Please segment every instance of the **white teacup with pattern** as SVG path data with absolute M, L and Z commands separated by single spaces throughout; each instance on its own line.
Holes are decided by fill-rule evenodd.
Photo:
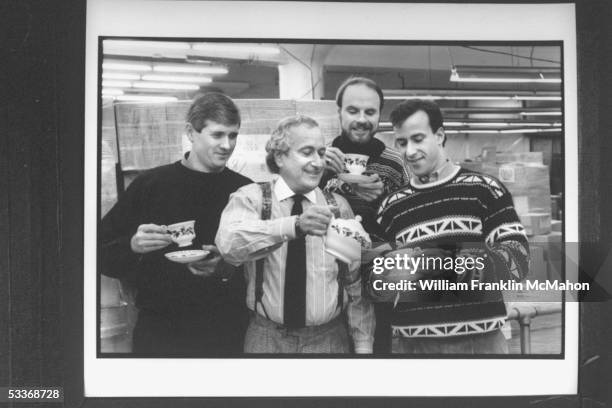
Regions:
M 177 243 L 179 247 L 185 247 L 191 245 L 196 236 L 195 231 L 195 220 L 189 220 L 191 221 L 186 221 L 169 225 L 167 227 L 168 231 L 171 235 L 171 238 L 173 242 Z
M 344 163 L 347 170 L 350 174 L 361 175 L 366 169 L 367 164 L 369 157 L 368 155 L 359 154 L 351 153 L 344 153 Z

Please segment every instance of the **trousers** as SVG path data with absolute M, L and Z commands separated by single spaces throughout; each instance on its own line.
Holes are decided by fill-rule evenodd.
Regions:
M 445 337 L 419 338 L 393 337 L 392 341 L 391 352 L 395 354 L 467 354 L 471 355 L 480 354 L 508 354 L 508 348 L 506 340 L 500 329 L 486 333 Z
M 146 310 L 141 310 L 133 334 L 133 352 L 144 356 L 159 357 L 181 356 L 198 357 L 224 357 L 240 355 L 243 347 L 244 331 L 246 327 L 246 311 L 243 319 L 240 314 L 236 313 L 236 317 L 232 319 L 214 319 L 203 313 L 180 313 L 170 316 L 161 314 Z
M 312 326 L 296 329 L 290 329 L 265 318 L 257 313 L 252 312 L 246 334 L 244 348 L 245 353 L 339 353 L 343 354 L 349 352 L 349 339 L 345 316 L 343 314 L 322 325 Z

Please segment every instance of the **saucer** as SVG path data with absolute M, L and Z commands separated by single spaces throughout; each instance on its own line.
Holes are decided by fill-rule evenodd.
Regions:
M 182 264 L 198 261 L 205 258 L 210 252 L 205 250 L 184 250 L 180 251 L 176 251 L 164 254 L 168 260 L 179 263 L 184 263 Z
M 362 175 L 347 173 L 343 173 L 338 175 L 338 178 L 345 182 L 349 183 L 353 183 L 357 184 L 362 183 L 366 183 L 370 182 L 370 176 L 366 175 Z

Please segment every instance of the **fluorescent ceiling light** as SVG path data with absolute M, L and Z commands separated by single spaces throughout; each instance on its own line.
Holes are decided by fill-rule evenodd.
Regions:
M 218 66 L 203 66 L 184 64 L 179 64 L 175 65 L 154 65 L 153 71 L 158 72 L 190 73 L 211 74 L 216 74 L 223 75 L 228 73 L 228 69 L 224 67 Z
M 119 89 L 109 88 L 103 88 L 102 91 L 102 95 L 107 96 L 114 96 L 123 95 L 124 93 L 123 91 Z
M 131 62 L 114 62 L 116 61 L 110 62 L 111 61 L 102 63 L 103 69 L 118 70 L 135 71 L 151 71 L 152 67 L 148 64 Z
M 445 130 L 445 133 L 450 134 L 465 134 L 469 133 L 476 134 L 498 134 L 501 132 L 498 130 L 492 130 L 472 129 L 467 129 L 463 130 Z
M 527 78 L 519 78 L 497 77 L 478 78 L 472 77 L 460 77 L 457 75 L 452 75 L 451 73 L 450 81 L 453 82 L 486 83 L 561 83 L 561 79 L 549 78 L 535 78 L 531 79 Z
M 520 112 L 520 115 L 525 116 L 561 116 L 563 112 L 559 111 L 532 111 L 530 112 Z
M 163 89 L 189 90 L 198 90 L 199 86 L 195 84 L 172 83 L 156 82 L 146 82 L 143 81 L 139 82 L 135 82 L 131 85 L 135 88 Z
M 102 81 L 102 85 L 103 87 L 114 88 L 128 88 L 132 86 L 132 83 L 128 81 L 122 81 L 108 80 L 104 80 Z
M 104 40 L 103 43 L 104 47 L 113 48 L 143 48 L 164 49 L 183 50 L 187 50 L 191 49 L 190 43 L 167 41 L 150 41 L 128 40 Z M 105 48 L 105 54 L 107 51 Z
M 554 132 L 559 133 L 562 129 L 541 128 L 536 129 L 509 129 L 497 130 L 493 129 L 489 130 L 480 129 L 470 129 L 446 130 L 445 133 L 448 134 L 511 134 L 534 133 L 539 133 Z
M 555 101 L 559 101 L 563 100 L 561 96 L 516 96 L 512 98 L 518 100 L 544 100 Z
M 145 95 L 121 95 L 116 97 L 115 96 L 115 100 L 122 101 L 131 101 L 152 102 L 166 102 L 177 101 L 178 98 L 170 96 Z
M 397 95 L 395 96 L 385 96 L 384 99 L 387 100 L 410 100 L 414 99 L 429 100 L 511 100 L 514 98 L 511 96 L 505 96 L 501 95 L 497 96 L 477 96 L 473 95 L 457 96 L 430 95 L 411 95 L 401 96 Z
M 140 75 L 136 74 L 126 73 L 103 73 L 102 76 L 103 79 L 120 80 L 138 80 L 140 79 Z
M 463 125 L 468 126 L 472 126 L 491 127 L 504 127 L 509 126 L 509 124 L 504 122 L 488 122 L 490 123 L 484 122 L 472 122 L 470 123 L 466 123 Z
M 561 83 L 560 69 L 553 67 L 529 67 L 507 66 L 454 66 L 451 70 L 450 82 L 457 82 L 484 83 Z
M 561 130 L 562 129 L 549 128 L 545 128 L 543 129 L 505 129 L 500 131 L 500 133 L 508 133 L 506 134 L 515 133 L 534 133 L 555 132 L 560 132 Z
M 558 92 L 521 92 L 500 90 L 498 91 L 492 91 L 486 90 L 482 91 L 449 89 L 447 90 L 413 90 L 391 89 L 384 89 L 383 94 L 385 100 L 409 100 L 413 99 L 434 100 L 514 100 L 524 100 L 561 101 L 562 99 Z
M 165 75 L 147 74 L 142 76 L 142 80 L 148 81 L 171 82 L 180 82 L 203 83 L 208 83 L 212 82 L 212 79 L 208 77 L 194 76 L 181 76 Z
M 479 122 L 446 122 L 445 120 L 444 125 L 446 127 L 463 127 L 467 126 L 484 127 L 543 127 L 560 126 L 560 123 L 538 122 L 485 122 L 487 121 Z
M 200 43 L 191 45 L 193 50 L 213 52 L 219 52 L 257 54 L 275 55 L 280 53 L 280 49 L 278 47 L 253 44 L 232 44 L 210 43 Z

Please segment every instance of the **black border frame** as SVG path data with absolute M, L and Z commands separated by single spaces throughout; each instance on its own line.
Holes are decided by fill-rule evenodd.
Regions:
M 612 348 L 612 301 L 582 303 L 580 309 L 579 394 L 568 396 L 429 398 L 196 398 L 83 398 L 83 292 L 83 192 L 85 21 L 85 0 L 21 0 L 3 4 L 2 14 L 9 23 L 8 47 L 9 81 L 8 103 L 3 97 L 0 146 L 0 182 L 6 194 L 0 194 L 0 268 L 9 272 L 0 274 L 0 334 L 0 370 L 0 384 L 13 386 L 40 385 L 64 386 L 64 407 L 128 407 L 275 406 L 407 406 L 491 406 L 600 407 L 612 402 L 612 366 L 610 359 Z M 572 3 L 576 4 L 578 86 L 579 170 L 580 270 L 595 277 L 607 260 L 612 245 L 612 161 L 607 159 L 612 153 L 612 139 L 607 135 L 612 123 L 612 78 L 607 75 L 612 62 L 612 4 L 604 0 L 546 1 L 505 1 L 514 4 L 553 3 Z M 473 4 L 497 2 L 472 0 Z

